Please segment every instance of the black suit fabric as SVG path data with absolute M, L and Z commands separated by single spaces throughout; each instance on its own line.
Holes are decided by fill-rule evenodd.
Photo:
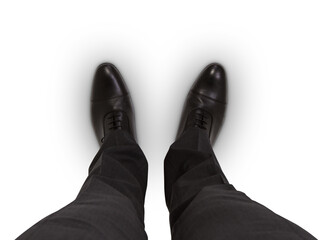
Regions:
M 227 240 L 301 240 L 316 239 L 300 227 L 274 213 L 262 205 L 252 200 L 229 184 L 220 166 L 212 149 L 207 132 L 199 128 L 191 128 L 172 144 L 167 154 L 164 162 L 165 190 L 166 203 L 170 213 L 170 220 L 172 240 Z M 141 149 L 132 137 L 124 131 L 113 131 L 106 139 L 90 166 L 89 175 L 77 197 L 73 202 L 56 212 L 48 216 L 33 226 L 20 236 L 17 240 L 86 240 L 125 240 L 129 239 L 146 240 L 147 236 L 144 227 L 144 200 L 147 182 L 148 163 Z

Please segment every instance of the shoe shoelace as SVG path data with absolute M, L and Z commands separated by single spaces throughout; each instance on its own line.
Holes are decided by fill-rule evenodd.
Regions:
M 198 109 L 194 111 L 195 116 L 194 117 L 193 125 L 196 127 L 198 127 L 205 130 L 207 129 L 206 124 L 207 126 L 207 121 L 208 117 L 205 112 L 206 111 L 200 110 L 202 109 Z
M 107 131 L 116 130 L 122 129 L 123 117 L 123 116 L 122 112 L 118 111 L 114 111 L 106 115 L 105 118 Z
M 119 111 L 115 111 L 108 113 L 104 118 L 104 135 L 107 136 L 111 130 L 119 130 L 123 129 L 123 124 L 124 116 L 123 112 Z M 104 142 L 104 138 L 105 138 L 104 136 L 101 140 L 102 144 Z

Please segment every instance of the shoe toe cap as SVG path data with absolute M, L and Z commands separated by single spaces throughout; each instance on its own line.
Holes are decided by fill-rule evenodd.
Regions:
M 191 90 L 196 93 L 200 94 L 215 100 L 226 103 L 227 95 L 226 97 L 227 91 L 227 89 L 226 74 L 224 69 L 220 64 L 216 63 L 212 63 L 205 67 L 205 68 L 201 73 L 198 78 L 195 82 Z
M 128 89 L 119 71 L 113 64 L 109 63 L 102 63 L 97 69 L 94 77 L 92 89 L 91 100 L 104 100 L 112 98 L 117 97 L 123 96 L 129 94 Z

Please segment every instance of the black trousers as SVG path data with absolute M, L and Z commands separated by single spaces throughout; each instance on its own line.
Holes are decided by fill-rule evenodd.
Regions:
M 243 193 L 236 190 L 227 180 L 221 169 L 210 144 L 206 132 L 198 128 L 192 128 L 183 134 L 170 148 L 164 161 L 166 202 L 170 213 L 170 220 L 172 239 L 177 240 L 202 239 L 208 240 L 213 239 L 243 239 L 247 240 L 290 239 L 316 239 L 303 229 L 291 222 L 279 216 L 260 204 L 252 200 Z M 147 239 L 144 227 L 144 200 L 146 188 L 148 164 L 142 151 L 135 141 L 125 131 L 115 131 L 107 138 L 91 164 L 88 177 L 75 200 L 65 207 L 41 220 L 16 239 L 23 240 L 30 239 L 39 240 L 68 239 L 73 240 L 98 239 L 123 240 L 128 239 L 143 240 Z

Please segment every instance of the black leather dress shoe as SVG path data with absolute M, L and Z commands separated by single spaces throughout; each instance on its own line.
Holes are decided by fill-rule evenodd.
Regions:
M 105 137 L 115 130 L 123 130 L 128 132 L 136 141 L 136 132 L 135 127 L 134 112 L 130 95 L 127 87 L 120 73 L 116 67 L 109 63 L 102 63 L 97 69 L 94 78 L 91 97 L 91 114 L 93 126 L 97 137 L 101 145 Z
M 183 110 L 179 128 L 178 130 L 177 137 L 178 139 L 188 128 L 197 127 L 206 130 L 210 137 L 211 144 L 214 144 L 220 130 L 223 122 L 227 99 L 227 85 L 225 72 L 222 66 L 216 63 L 212 63 L 205 68 L 200 74 L 189 91 Z

